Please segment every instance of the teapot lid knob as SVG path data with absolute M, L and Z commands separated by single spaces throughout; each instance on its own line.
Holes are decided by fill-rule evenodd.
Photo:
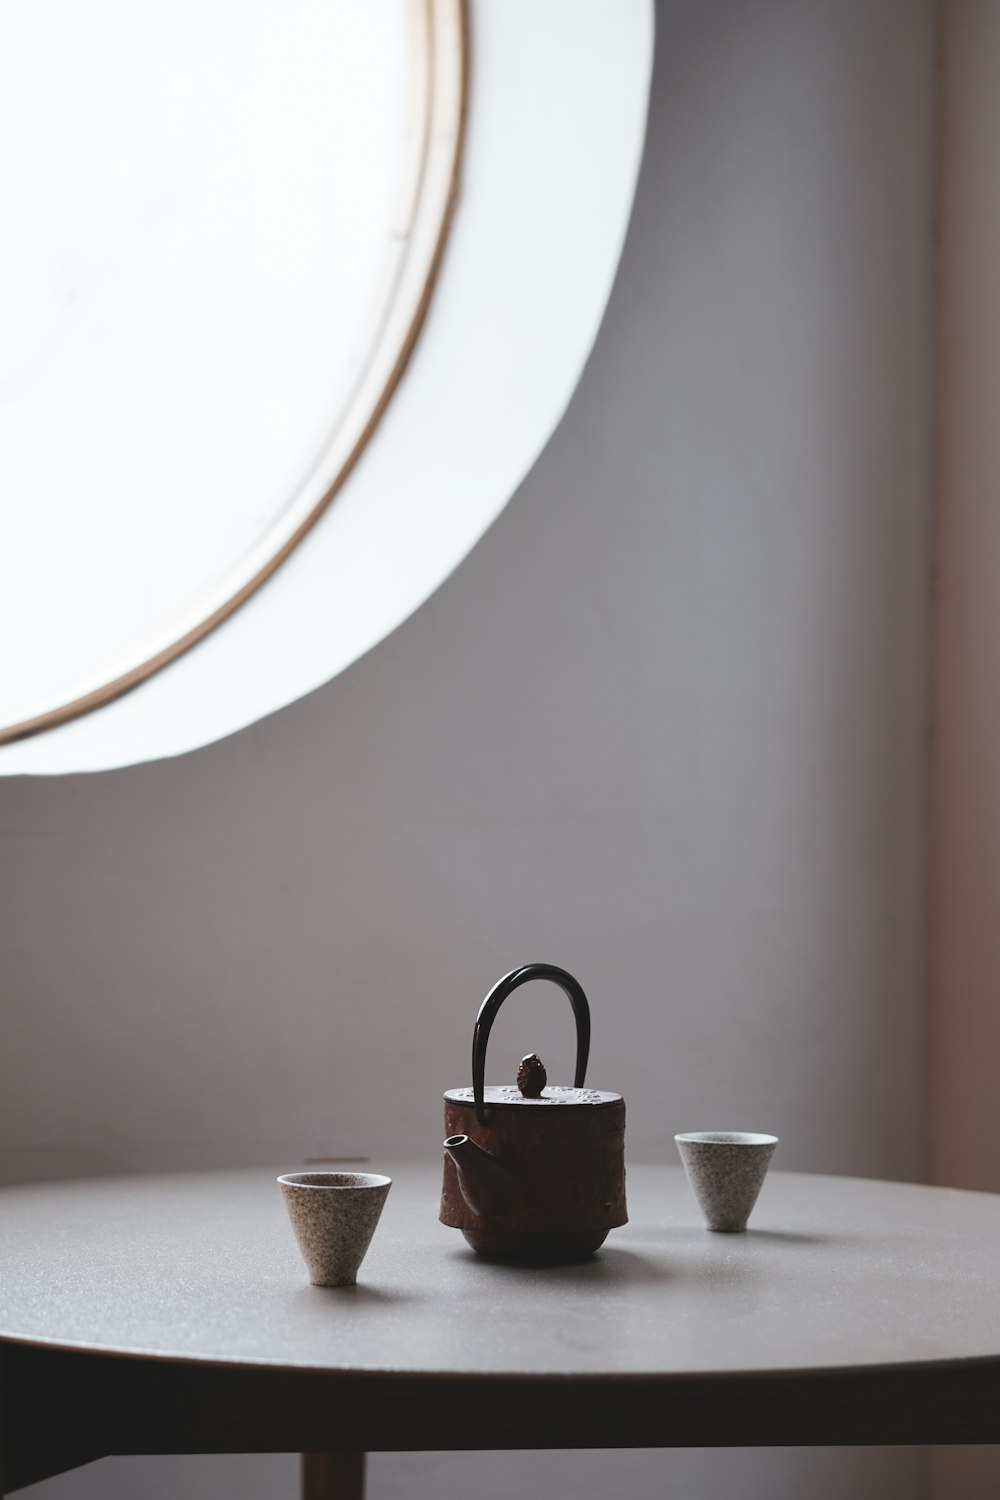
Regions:
M 521 1060 L 516 1077 L 517 1087 L 524 1098 L 540 1098 L 547 1082 L 547 1071 L 537 1054 L 530 1054 Z

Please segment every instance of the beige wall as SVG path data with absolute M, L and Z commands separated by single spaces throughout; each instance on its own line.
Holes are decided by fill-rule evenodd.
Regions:
M 936 538 L 934 826 L 935 909 L 932 1130 L 932 1164 L 937 1179 L 953 1184 L 1000 1192 L 1000 1155 L 994 1145 L 1000 1118 L 997 1066 L 1000 1055 L 1000 590 L 1000 174 L 1000 8 L 989 0 L 950 0 L 945 7 L 942 251 L 940 274 L 940 455 Z
M 431 1154 L 439 1147 L 441 1088 L 464 1080 L 472 1018 L 484 991 L 512 963 L 544 957 L 578 973 L 596 1010 L 591 1080 L 627 1094 L 631 1155 L 670 1159 L 673 1130 L 719 1123 L 778 1131 L 783 1165 L 907 1178 L 922 1173 L 924 723 L 931 357 L 932 28 L 929 6 L 894 0 L 670 0 L 661 6 L 651 134 L 630 240 L 599 347 L 561 429 L 506 513 L 449 583 L 391 639 L 320 693 L 229 741 L 178 760 L 90 778 L 0 783 L 5 1011 L 0 1066 L 0 1169 L 5 1177 L 297 1159 L 301 1153 Z M 539 1456 L 537 1483 L 586 1496 L 837 1499 L 921 1494 L 922 1461 L 914 1451 Z M 40 1496 L 292 1494 L 291 1459 L 110 1465 L 52 1483 Z M 396 1455 L 373 1463 L 371 1497 L 498 1494 L 510 1460 Z M 570 1067 L 568 1013 L 559 995 L 507 1006 L 493 1033 L 497 1070 L 537 1047 L 557 1075 Z

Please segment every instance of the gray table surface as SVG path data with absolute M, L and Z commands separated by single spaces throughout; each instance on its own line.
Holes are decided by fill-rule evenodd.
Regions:
M 706 1233 L 680 1167 L 635 1165 L 628 1171 L 629 1221 L 590 1262 L 565 1268 L 515 1268 L 480 1261 L 457 1234 L 436 1222 L 440 1166 L 373 1163 L 395 1180 L 356 1289 L 310 1288 L 274 1181 L 277 1170 L 132 1177 L 17 1187 L 0 1191 L 0 1339 L 146 1356 L 255 1366 L 433 1374 L 653 1375 L 823 1370 L 1000 1356 L 1000 1196 L 772 1170 L 746 1235 Z

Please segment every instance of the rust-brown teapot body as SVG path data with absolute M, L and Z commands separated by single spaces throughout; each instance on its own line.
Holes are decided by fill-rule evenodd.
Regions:
M 625 1102 L 619 1094 L 584 1088 L 590 1037 L 589 1008 L 583 990 L 571 975 L 552 965 L 532 964 L 510 971 L 486 997 L 477 1018 L 473 1041 L 473 1085 L 445 1092 L 445 1162 L 440 1218 L 443 1223 L 459 1229 L 476 1252 L 496 1258 L 531 1261 L 570 1261 L 589 1255 L 602 1244 L 610 1229 L 627 1223 L 624 1156 Z M 574 1087 L 548 1086 L 543 1066 L 534 1054 L 522 1061 L 516 1086 L 485 1086 L 486 1045 L 496 1011 L 513 990 L 532 979 L 548 979 L 562 986 L 572 1004 L 577 1026 L 577 1055 Z

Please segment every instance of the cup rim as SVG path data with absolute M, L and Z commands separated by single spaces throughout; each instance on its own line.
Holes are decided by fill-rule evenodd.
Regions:
M 776 1146 L 780 1140 L 777 1136 L 766 1133 L 739 1131 L 709 1131 L 705 1132 L 687 1132 L 675 1134 L 674 1139 L 678 1144 L 717 1145 L 757 1147 Z
M 351 1172 L 298 1171 L 279 1175 L 276 1181 L 282 1186 L 310 1191 L 330 1192 L 367 1191 L 389 1187 L 393 1179 L 382 1174 Z

